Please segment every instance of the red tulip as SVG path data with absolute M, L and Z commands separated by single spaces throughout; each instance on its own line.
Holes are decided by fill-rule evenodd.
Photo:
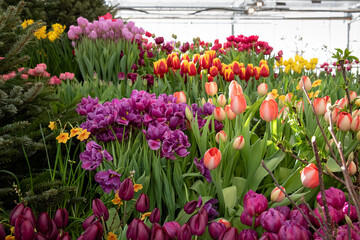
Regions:
M 151 235 L 150 229 L 146 226 L 144 222 L 137 218 L 135 218 L 129 225 L 126 234 L 127 239 L 132 240 L 148 240 L 150 237 L 150 233 Z
M 215 169 L 219 164 L 221 160 L 221 154 L 220 150 L 214 147 L 208 150 L 207 150 L 204 156 L 204 165 L 210 170 Z
M 262 83 L 258 86 L 257 91 L 260 96 L 264 96 L 266 95 L 268 91 L 268 87 L 266 83 Z
M 338 117 L 337 121 L 337 125 L 340 130 L 343 131 L 349 131 L 351 127 L 352 118 L 350 114 L 345 112 L 341 112 Z
M 92 204 L 92 209 L 95 216 L 99 218 L 103 218 L 105 222 L 106 221 L 107 221 L 109 217 L 109 212 L 107 208 L 104 204 L 100 199 L 96 198 L 97 199 L 93 199 Z
M 230 66 L 232 70 L 235 75 L 239 75 L 240 73 L 240 69 L 241 67 L 239 62 L 235 61 L 230 65 Z
M 245 112 L 246 108 L 246 100 L 244 96 L 245 95 L 240 94 L 239 95 L 233 96 L 231 99 L 231 109 L 234 113 L 239 114 Z
M 199 62 L 201 67 L 204 69 L 209 69 L 210 65 L 210 58 L 208 54 L 202 54 L 204 55 L 200 56 Z
M 319 185 L 319 181 L 318 170 L 315 164 L 313 163 L 309 163 L 301 172 L 301 179 L 303 186 L 310 188 L 315 188 Z
M 236 117 L 236 113 L 235 113 L 231 110 L 231 106 L 230 105 L 226 105 L 225 107 L 225 111 L 228 119 L 230 120 L 234 120 Z
M 222 64 L 219 58 L 214 58 L 212 62 L 213 66 L 215 66 L 218 70 L 220 73 L 222 69 Z
M 280 202 L 285 198 L 285 194 L 277 187 L 276 188 L 275 187 L 271 193 L 271 201 L 276 202 Z M 285 188 L 283 187 L 280 188 L 285 191 Z
M 209 74 L 207 76 L 208 82 L 213 82 L 214 78 Z
M 256 66 L 255 66 L 253 70 L 254 76 L 257 81 L 260 77 L 260 68 Z
M 15 226 L 16 219 L 21 215 L 23 215 L 23 212 L 25 208 L 25 207 L 22 203 L 17 205 L 16 206 L 12 211 L 9 217 L 10 223 L 13 226 Z
M 314 98 L 313 104 L 315 109 L 315 113 L 318 115 L 324 115 L 326 111 L 326 104 L 327 104 L 324 98 L 316 98 L 315 100 Z
M 197 74 L 197 70 L 195 64 L 192 62 L 191 61 L 188 65 L 188 71 L 187 71 L 190 77 L 191 76 L 195 76 Z
M 85 231 L 83 235 L 83 239 L 86 240 L 100 240 L 103 236 L 103 228 L 98 219 L 94 224 L 90 225 Z
M 251 77 L 254 75 L 253 70 L 253 66 L 252 64 L 248 64 L 245 71 L 245 81 L 248 81 L 250 78 Z
M 34 228 L 31 222 L 23 216 L 21 215 L 16 218 L 16 221 L 14 225 L 15 227 L 15 239 L 28 240 L 33 240 L 35 236 L 35 233 Z
M 264 100 L 260 108 L 260 117 L 264 120 L 268 122 L 270 122 L 276 119 L 278 115 L 278 106 L 275 100 L 271 99 L 269 100 Z
M 134 186 L 132 180 L 130 178 L 126 178 L 121 184 L 119 190 L 119 196 L 122 200 L 127 201 L 131 200 L 134 196 Z
M 222 121 L 226 119 L 226 115 L 225 110 L 221 107 L 216 107 L 214 110 L 214 116 L 217 121 Z
M 160 210 L 157 208 L 155 208 L 152 212 L 149 218 L 149 219 L 151 223 L 158 223 L 160 220 Z
M 229 68 L 225 70 L 224 75 L 225 81 L 230 82 L 233 80 L 234 80 L 234 71 L 233 73 L 232 69 Z
M 213 77 L 217 76 L 218 75 L 218 71 L 217 67 L 213 66 L 211 68 L 210 66 L 209 74 Z
M 181 72 L 184 73 L 188 73 L 188 68 L 189 62 L 186 60 L 182 60 L 180 66 Z
M 188 54 L 182 54 L 181 58 L 181 62 L 184 60 L 188 61 L 189 63 L 190 61 Z
M 186 96 L 184 92 L 182 91 L 178 92 L 176 92 L 174 93 L 174 97 L 178 98 L 176 100 L 176 102 L 177 104 L 182 103 L 186 103 Z
M 360 130 L 360 115 L 355 116 L 352 120 L 351 125 L 351 129 L 352 131 L 356 131 L 356 132 Z
M 177 55 L 173 57 L 172 60 L 172 68 L 176 70 L 180 69 L 180 61 Z
M 231 227 L 231 223 L 225 219 L 221 219 L 219 220 L 218 221 L 218 222 L 224 224 L 226 228 L 227 228 Z
M 216 93 L 217 95 L 218 87 L 216 82 L 206 82 L 205 85 L 205 89 L 206 93 L 210 96 L 214 96 Z
M 243 66 L 240 70 L 240 75 L 239 76 L 241 80 L 245 80 L 246 78 L 246 70 Z
M 269 68 L 267 64 L 263 64 L 262 66 L 261 64 L 260 71 L 260 75 L 263 77 L 268 77 L 269 75 Z
M 195 54 L 194 53 L 192 62 L 194 62 L 196 64 L 198 61 L 200 57 L 200 54 Z
M 58 229 L 62 229 L 66 228 L 67 225 L 69 220 L 68 215 L 68 213 L 66 209 L 65 208 L 63 209 L 58 209 L 56 212 L 54 217 L 54 221 Z

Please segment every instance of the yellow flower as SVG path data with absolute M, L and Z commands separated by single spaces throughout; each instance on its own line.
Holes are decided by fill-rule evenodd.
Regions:
M 309 98 L 313 98 L 314 94 L 315 93 L 312 92 L 308 93 Z
M 9 235 L 7 235 L 5 239 L 6 240 L 15 240 L 15 236 Z
M 296 87 L 296 90 L 299 90 L 300 88 L 298 84 Z
M 40 40 L 41 39 L 45 39 L 47 37 L 46 32 L 46 28 L 48 27 L 44 26 L 40 28 L 35 31 L 34 36 L 38 37 L 36 38 Z
M 121 199 L 118 194 L 118 192 L 116 192 L 114 199 L 111 200 L 114 205 L 123 205 L 123 203 Z
M 50 121 L 48 127 L 52 130 L 56 129 L 56 123 L 54 121 Z
M 110 232 L 109 231 L 107 238 L 107 240 L 117 240 L 117 237 L 114 233 Z
M 58 143 L 63 143 L 65 144 L 70 138 L 68 133 L 61 133 L 60 135 L 56 137 L 56 140 L 58 140 Z
M 71 129 L 70 133 L 70 137 L 73 137 L 80 134 L 82 130 L 81 128 L 75 128 Z
M 14 233 L 15 227 L 11 227 L 10 229 L 12 236 Z
M 145 218 L 150 216 L 151 214 L 151 212 L 147 212 L 143 214 L 142 213 L 141 220 L 144 220 Z
M 300 57 L 300 56 L 296 54 L 295 57 L 295 61 L 298 62 Z
M 91 133 L 92 132 L 88 132 L 87 129 L 83 129 L 85 130 L 82 130 L 80 134 L 78 135 L 77 139 L 81 141 L 83 141 L 89 138 L 89 136 Z
M 318 96 L 320 92 L 321 91 L 317 90 L 314 95 L 314 98 L 318 97 Z
M 279 100 L 284 101 L 285 101 L 285 95 L 280 95 L 279 98 Z
M 31 19 L 27 20 L 23 20 L 25 21 L 21 24 L 24 30 L 27 26 L 28 26 L 34 23 L 35 22 Z
M 312 85 L 312 87 L 316 87 L 321 85 L 322 80 L 321 79 L 317 79 L 319 80 L 314 81 Z
M 312 64 L 308 63 L 305 65 L 306 69 L 307 70 L 311 70 L 311 65 Z
M 143 188 L 142 184 L 134 184 L 134 191 L 137 192 Z
M 311 60 L 310 58 L 310 63 L 316 65 L 318 63 L 318 59 L 316 58 L 312 58 Z
M 285 69 L 284 70 L 285 73 L 288 73 L 290 70 L 290 65 L 287 65 Z

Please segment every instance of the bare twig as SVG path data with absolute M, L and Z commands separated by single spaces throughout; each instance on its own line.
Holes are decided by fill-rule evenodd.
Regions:
M 293 154 L 291 150 L 287 150 L 281 143 L 278 143 L 277 146 L 285 153 L 290 153 L 291 156 L 304 164 L 307 165 L 310 163 L 305 160 L 300 158 L 294 154 Z

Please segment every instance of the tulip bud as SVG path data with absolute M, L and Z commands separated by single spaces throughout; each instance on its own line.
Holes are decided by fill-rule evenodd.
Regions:
M 224 107 L 226 104 L 226 99 L 224 95 L 223 94 L 219 95 L 218 100 L 218 102 L 219 106 Z
M 217 222 L 211 222 L 208 228 L 209 233 L 212 238 L 214 239 L 218 239 L 220 235 L 226 228 L 224 224 Z
M 352 161 L 351 161 L 348 168 L 350 176 L 351 175 L 355 175 L 355 174 L 357 171 L 356 164 Z
M 26 218 L 32 223 L 33 227 L 36 227 L 36 219 L 34 214 L 32 210 L 28 207 L 27 207 L 23 210 L 23 214 L 22 215 Z
M 107 221 L 109 217 L 109 213 L 108 210 L 101 200 L 97 198 L 92 201 L 92 209 L 95 216 L 100 219 L 101 218 L 105 219 L 103 220 L 106 221 Z M 121 196 L 120 198 L 124 200 Z
M 205 152 L 204 157 L 204 165 L 210 170 L 215 169 L 219 164 L 221 160 L 221 154 L 220 150 L 214 147 Z
M 227 140 L 227 136 L 226 134 L 222 129 L 221 131 L 217 133 L 215 137 L 215 141 L 219 144 L 221 140 L 224 144 Z
M 178 222 L 174 221 L 170 221 L 172 222 L 168 222 L 164 223 L 163 228 L 165 232 L 170 238 L 171 239 L 176 239 L 177 236 L 181 228 L 181 226 Z
M 0 224 L 0 240 L 5 240 L 5 238 L 6 234 L 4 229 L 1 223 Z
M 160 210 L 157 208 L 155 208 L 152 212 L 149 218 L 149 219 L 151 223 L 158 223 L 160 220 Z
M 149 207 L 149 200 L 147 195 L 143 193 L 142 192 L 136 202 L 136 210 L 141 213 L 144 213 L 148 211 Z
M 235 139 L 233 143 L 233 148 L 237 150 L 239 150 L 243 149 L 244 145 L 245 145 L 245 141 L 243 136 L 241 135 L 236 138 Z
M 358 107 L 360 107 L 360 98 L 357 98 L 355 101 L 355 105 Z
M 215 96 L 213 95 L 217 94 L 218 89 L 217 84 L 216 82 L 206 82 L 205 85 L 205 89 L 206 93 L 210 96 Z
M 137 218 L 135 218 L 129 225 L 126 234 L 127 239 L 132 240 L 149 239 L 151 234 L 150 229 L 146 226 L 144 222 Z
M 356 132 L 360 130 L 360 116 L 358 115 L 356 116 L 352 119 L 351 126 L 351 130 Z
M 213 105 L 213 101 L 212 98 L 209 98 L 207 102 L 211 104 L 212 105 Z
M 176 100 L 177 105 L 178 104 L 181 103 L 186 103 L 186 97 L 184 92 L 182 91 L 178 92 L 176 92 L 174 93 L 174 97 L 178 98 Z
M 191 230 L 188 224 L 185 223 L 180 229 L 177 235 L 178 240 L 191 240 L 192 237 Z
M 90 216 L 86 219 L 85 220 L 82 224 L 82 228 L 85 230 L 96 221 L 96 219 L 95 215 L 92 215 Z
M 258 86 L 257 91 L 260 96 L 264 96 L 266 95 L 268 91 L 268 87 L 266 83 L 262 83 Z
M 305 87 L 305 89 L 307 92 L 311 90 L 312 86 L 311 79 L 310 81 L 309 77 L 305 76 L 303 76 L 299 82 L 299 88 L 302 89 L 304 85 Z
M 54 221 L 58 229 L 65 229 L 67 225 L 69 220 L 68 215 L 68 213 L 66 209 L 65 208 L 63 209 L 58 209 L 55 214 L 54 219 Z
M 277 187 L 271 192 L 271 201 L 276 202 L 280 202 L 285 198 L 285 194 Z M 281 187 L 283 191 L 284 190 L 285 192 L 285 188 Z
M 226 105 L 225 107 L 225 111 L 228 119 L 230 120 L 234 120 L 236 118 L 236 114 L 231 110 L 231 106 L 230 105 Z
M 270 209 L 262 213 L 260 219 L 261 226 L 267 231 L 277 233 L 286 220 L 283 214 L 282 214 L 278 211 L 272 208 L 270 208 Z
M 94 224 L 90 225 L 85 231 L 83 235 L 83 239 L 86 240 L 100 240 L 103 236 L 103 229 L 101 224 L 98 219 Z
M 298 103 L 297 101 L 296 107 L 297 111 L 304 111 L 304 105 L 303 101 L 299 101 Z
M 337 121 L 337 125 L 340 130 L 346 132 L 344 131 L 349 131 L 351 127 L 352 118 L 350 114 L 345 112 L 341 112 L 338 117 Z
M 56 240 L 71 240 L 71 238 L 68 232 L 60 232 L 59 230 Z
M 198 236 L 200 236 L 204 234 L 206 227 L 207 224 L 208 222 L 206 209 L 204 214 L 200 213 L 197 214 L 191 217 L 188 223 L 192 234 Z
M 225 110 L 221 107 L 216 107 L 214 110 L 214 116 L 217 121 L 222 121 L 226 119 L 226 115 Z
M 23 214 L 23 211 L 25 207 L 22 203 L 20 204 L 18 204 L 12 211 L 9 217 L 10 223 L 13 226 L 15 226 L 15 224 L 17 217 Z
M 207 101 L 203 98 L 202 97 L 201 103 L 202 107 L 206 102 Z
M 44 212 L 40 214 L 38 218 L 37 231 L 43 234 L 44 235 L 48 234 L 51 230 L 52 232 L 52 221 L 49 216 L 47 212 Z
M 318 115 L 322 115 L 325 114 L 326 110 L 326 104 L 327 104 L 324 98 L 316 98 L 315 100 L 314 98 L 313 104 L 315 109 L 315 113 Z
M 244 229 L 246 230 L 242 230 L 239 234 L 239 238 L 237 239 L 242 240 L 257 240 L 258 238 L 257 232 L 253 230 L 249 229 Z
M 193 115 L 189 107 L 186 106 L 185 111 L 185 115 L 187 119 L 187 120 L 191 121 L 193 117 Z
M 226 228 L 231 227 L 231 223 L 228 221 L 224 219 L 221 219 L 217 222 L 224 224 Z
M 241 114 L 241 113 L 245 112 L 246 108 L 246 100 L 244 96 L 245 95 L 239 94 L 237 95 L 236 95 L 231 98 L 231 102 L 230 106 L 232 111 L 237 114 Z
M 357 93 L 354 91 L 350 91 L 350 100 L 351 102 L 355 100 L 357 96 Z
M 260 108 L 260 117 L 265 121 L 270 122 L 276 119 L 278 114 L 278 107 L 277 102 L 271 99 L 269 100 L 264 100 Z
M 315 188 L 319 185 L 319 181 L 318 170 L 315 164 L 313 163 L 309 163 L 301 172 L 301 179 L 303 186 L 310 188 Z
M 127 201 L 131 200 L 134 196 L 134 189 L 132 180 L 130 178 L 126 178 L 122 183 L 120 186 L 119 191 L 119 196 L 122 200 Z
M 15 227 L 15 239 L 28 240 L 33 240 L 35 236 L 35 232 L 31 222 L 23 216 L 21 215 L 17 217 L 14 225 Z
M 184 211 L 188 214 L 192 214 L 195 210 L 198 204 L 198 201 L 194 200 L 192 201 L 191 201 L 185 204 L 184 207 Z
M 245 195 L 243 200 L 244 204 L 244 210 L 251 216 L 257 216 L 261 214 L 263 212 L 267 210 L 268 204 L 267 200 L 265 196 L 261 194 L 258 194 L 251 190 L 249 190 Z
M 289 93 L 285 95 L 285 102 L 291 103 L 292 95 L 292 93 Z

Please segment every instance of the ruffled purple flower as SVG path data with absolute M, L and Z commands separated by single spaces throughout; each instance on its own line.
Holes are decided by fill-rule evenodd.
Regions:
M 178 130 L 176 130 L 171 132 L 167 132 L 168 134 L 163 142 L 162 146 L 162 150 L 161 152 L 166 158 L 174 160 L 176 159 L 175 154 L 175 152 L 178 156 L 183 157 L 187 156 L 189 153 L 186 149 L 192 145 L 188 142 L 188 138 L 182 131 Z
M 148 131 L 143 130 L 143 132 L 150 148 L 153 150 L 157 150 L 160 149 L 161 145 L 161 143 L 164 139 L 166 134 L 169 130 L 168 126 L 165 124 L 158 124 L 156 125 L 150 125 L 147 130 Z
M 112 161 L 113 159 L 111 155 L 99 145 L 94 141 L 91 141 L 86 144 L 86 150 L 80 154 L 80 161 L 82 161 L 82 167 L 83 169 L 91 171 L 95 169 L 100 166 L 100 165 L 104 159 L 108 161 Z
M 217 199 L 211 199 L 206 202 L 205 203 L 202 208 L 206 210 L 208 214 L 208 217 L 209 221 L 214 220 L 219 214 L 216 209 L 218 208 L 215 206 L 214 205 L 219 202 L 218 201 Z
M 127 79 L 131 80 L 133 84 L 134 84 L 137 79 L 138 74 L 136 73 L 128 73 L 127 75 Z
M 199 162 L 195 156 L 194 161 L 194 162 L 200 173 L 204 176 L 207 181 L 207 182 L 211 183 L 212 179 L 211 178 L 210 170 L 204 165 L 204 161 L 202 157 Z
M 94 99 L 89 96 L 86 98 L 82 98 L 81 102 L 78 105 L 77 103 L 77 108 L 76 110 L 80 116 L 81 115 L 86 116 L 87 114 L 93 112 L 99 105 L 100 107 L 99 100 L 97 97 Z
M 101 171 L 95 174 L 95 181 L 99 183 L 99 184 L 105 193 L 109 193 L 113 190 L 115 191 L 119 189 L 121 183 L 120 178 L 121 175 L 114 171 L 110 169 L 106 171 Z

